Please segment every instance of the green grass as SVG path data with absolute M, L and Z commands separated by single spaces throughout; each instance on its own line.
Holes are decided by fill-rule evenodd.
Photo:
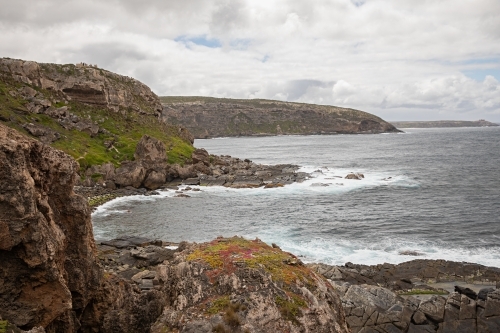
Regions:
M 400 295 L 445 295 L 449 294 L 447 291 L 443 290 L 437 290 L 419 289 L 413 289 L 408 291 L 397 293 Z
M 54 119 L 46 115 L 29 113 L 24 105 L 28 102 L 19 97 L 13 97 L 8 91 L 15 91 L 23 85 L 11 80 L 3 78 L 0 82 L 0 119 L 4 124 L 28 135 L 30 134 L 22 127 L 28 123 L 38 124 L 49 128 L 60 134 L 61 138 L 51 144 L 52 146 L 65 152 L 77 160 L 82 171 L 93 165 L 99 165 L 110 162 L 118 167 L 122 161 L 133 160 L 136 146 L 142 136 L 146 134 L 163 142 L 167 149 L 168 162 L 182 164 L 189 160 L 194 149 L 191 143 L 180 138 L 177 133 L 177 127 L 161 122 L 152 114 L 141 115 L 132 110 L 122 110 L 115 112 L 103 107 L 92 106 L 72 101 L 67 104 L 69 111 L 82 119 L 90 119 L 107 132 L 91 137 L 89 133 L 76 130 L 66 130 Z M 72 76 L 78 69 L 73 65 L 67 65 L 59 66 L 45 65 L 41 67 L 47 71 L 60 71 Z M 43 97 L 59 101 L 52 106 L 56 107 L 66 106 L 54 92 L 37 89 L 45 96 Z M 104 145 L 104 141 L 114 141 L 113 146 L 109 149 Z M 133 97 L 138 105 L 146 103 L 137 97 Z

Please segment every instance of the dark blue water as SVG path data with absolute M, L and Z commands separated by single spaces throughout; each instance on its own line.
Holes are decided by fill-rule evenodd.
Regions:
M 126 234 L 134 234 L 174 241 L 207 241 L 219 235 L 229 236 L 240 235 L 276 243 L 286 250 L 305 256 L 305 260 L 339 264 L 349 261 L 368 264 L 387 262 L 396 263 L 414 258 L 399 254 L 403 251 L 417 251 L 425 258 L 475 262 L 500 267 L 500 128 L 461 128 L 457 129 L 409 129 L 406 134 L 374 135 L 294 136 L 197 140 L 194 146 L 206 148 L 212 154 L 227 154 L 267 164 L 292 163 L 302 166 L 305 171 L 315 172 L 313 178 L 301 184 L 295 184 L 278 189 L 248 189 L 204 188 L 190 199 L 173 198 L 173 192 L 165 193 L 159 198 L 134 197 L 119 199 L 102 207 L 93 216 L 96 239 L 107 239 Z M 362 172 L 366 177 L 362 180 L 347 180 L 335 177 L 343 177 L 350 172 Z M 330 185 L 324 187 L 310 186 L 318 182 Z

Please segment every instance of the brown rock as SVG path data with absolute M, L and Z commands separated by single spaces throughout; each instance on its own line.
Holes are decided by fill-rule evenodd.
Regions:
M 154 138 L 147 135 L 144 135 L 139 142 L 136 147 L 134 157 L 136 161 L 141 161 L 148 164 L 155 163 L 166 163 L 167 157 L 166 153 L 166 149 L 164 143 Z
M 150 190 L 155 190 L 159 188 L 164 184 L 166 180 L 166 176 L 165 172 L 152 170 L 146 177 L 143 183 L 144 187 Z
M 144 167 L 139 163 L 134 161 L 134 162 L 123 162 L 120 168 L 116 169 L 115 179 L 114 180 L 115 184 L 121 187 L 132 186 L 136 188 L 139 188 L 143 182 L 146 175 L 146 171 Z
M 196 149 L 192 154 L 192 158 L 193 164 L 202 163 L 207 166 L 211 165 L 210 164 L 210 157 L 208 153 L 205 149 Z
M 85 199 L 74 194 L 72 189 L 75 182 L 79 167 L 75 161 L 65 154 L 41 143 L 27 138 L 0 124 L 0 240 L 0 260 L 2 267 L 0 274 L 0 316 L 19 326 L 30 328 L 36 326 L 51 327 L 60 331 L 76 331 L 79 325 L 76 313 L 83 310 L 95 294 L 99 286 L 102 273 L 94 256 L 95 248 L 90 217 L 90 211 Z

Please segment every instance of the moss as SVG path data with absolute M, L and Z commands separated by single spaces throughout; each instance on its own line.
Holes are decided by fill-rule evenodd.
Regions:
M 218 298 L 212 302 L 210 306 L 206 311 L 207 314 L 216 314 L 222 311 L 229 306 L 230 303 L 229 296 L 223 296 L 219 298 Z
M 304 308 L 307 307 L 307 303 L 298 295 L 292 294 L 289 298 L 285 298 L 278 296 L 275 298 L 275 302 L 279 309 L 282 316 L 288 320 L 289 320 L 296 324 L 299 324 L 298 318 L 301 314 L 300 308 Z
M 118 197 L 120 197 L 116 194 L 105 194 L 103 195 L 96 196 L 90 197 L 88 199 L 88 203 L 90 207 L 97 207 L 101 205 Z
M 313 276 L 310 270 L 299 263 L 297 259 L 289 253 L 273 248 L 257 239 L 252 241 L 237 237 L 225 239 L 218 239 L 206 244 L 202 245 L 187 256 L 187 261 L 197 261 L 204 262 L 212 268 L 205 273 L 214 281 L 217 276 L 221 274 L 229 274 L 235 271 L 237 265 L 244 264 L 248 267 L 258 269 L 262 269 L 269 273 L 274 281 L 279 282 L 286 286 L 299 281 L 307 285 L 312 285 Z
M 418 289 L 411 289 L 411 290 L 400 292 L 397 293 L 400 295 L 446 295 L 450 293 L 444 290 L 438 290 Z
M 0 320 L 0 333 L 5 333 L 8 325 L 8 321 L 4 320 Z

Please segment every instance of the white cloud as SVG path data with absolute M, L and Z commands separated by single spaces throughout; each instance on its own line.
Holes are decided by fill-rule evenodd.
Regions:
M 80 62 L 94 63 L 122 74 L 137 77 L 160 95 L 205 95 L 241 98 L 269 98 L 344 106 L 362 109 L 388 119 L 487 119 L 500 122 L 500 0 L 450 0 L 434 1 L 412 0 L 317 0 L 312 3 L 299 0 L 211 0 L 166 1 L 162 0 L 113 0 L 103 1 L 49 0 L 36 2 L 25 0 L 12 1 L 0 0 L 0 56 L 59 63 Z M 215 48 L 197 44 L 196 40 L 213 40 Z

